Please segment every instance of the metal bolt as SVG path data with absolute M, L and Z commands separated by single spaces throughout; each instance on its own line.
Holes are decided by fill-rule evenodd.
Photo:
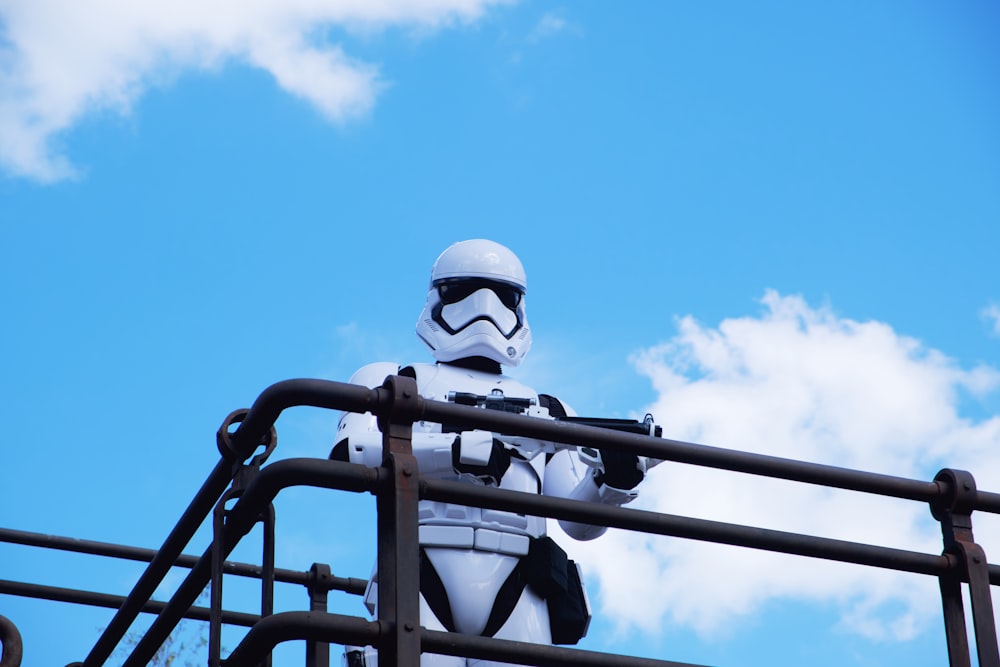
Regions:
M 403 397 L 408 399 L 412 397 L 412 392 L 409 390 L 404 390 L 403 389 L 402 394 Z
M 414 626 L 413 625 L 409 623 L 405 623 L 404 626 L 404 630 L 408 632 L 412 632 L 414 630 Z
M 405 466 L 402 470 L 402 474 L 406 477 L 411 477 L 413 474 L 413 470 L 409 466 Z
M 980 564 L 981 562 L 981 560 L 979 556 L 973 556 L 973 559 L 972 559 L 975 564 Z

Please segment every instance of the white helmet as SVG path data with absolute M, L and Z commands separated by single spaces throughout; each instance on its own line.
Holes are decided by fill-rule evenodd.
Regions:
M 530 348 L 531 337 L 525 314 L 524 295 L 526 288 L 526 276 L 521 262 L 513 252 L 504 246 L 488 240 L 476 239 L 453 244 L 440 255 L 432 268 L 430 286 L 425 306 L 416 326 L 417 335 L 427 344 L 438 361 L 446 362 L 473 357 L 484 357 L 502 364 L 517 366 Z

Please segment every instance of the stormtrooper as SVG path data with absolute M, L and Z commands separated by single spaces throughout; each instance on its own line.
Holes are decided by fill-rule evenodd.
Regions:
M 528 642 L 574 644 L 585 634 L 591 614 L 577 566 L 546 534 L 545 518 L 422 500 L 419 507 L 421 625 L 426 628 Z M 448 247 L 433 265 L 426 302 L 415 329 L 437 362 L 402 366 L 384 361 L 367 365 L 354 374 L 349 382 L 376 388 L 391 373 L 414 377 L 421 396 L 431 400 L 500 400 L 538 418 L 561 418 L 574 413 L 554 397 L 539 393 L 503 373 L 502 366 L 519 366 L 533 342 L 525 311 L 526 275 L 519 258 L 506 247 L 486 239 L 463 241 Z M 574 448 L 554 447 L 480 430 L 456 432 L 440 424 L 417 422 L 413 427 L 412 445 L 421 475 L 619 506 L 634 499 L 648 462 L 641 457 L 609 450 L 582 455 Z M 331 458 L 373 466 L 382 462 L 382 436 L 372 415 L 348 413 L 341 418 Z M 343 663 L 349 667 L 377 665 L 377 652 L 371 647 L 346 647 Z M 504 664 L 424 653 L 420 665 L 434 667 Z M 561 522 L 562 529 L 574 539 L 590 540 L 604 533 L 605 527 Z M 375 572 L 364 599 L 370 613 L 376 614 L 377 576 Z

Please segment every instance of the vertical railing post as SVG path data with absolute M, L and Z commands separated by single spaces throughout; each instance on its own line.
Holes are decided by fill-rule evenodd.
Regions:
M 313 563 L 309 571 L 308 590 L 310 611 L 324 613 L 328 612 L 328 583 L 331 576 L 330 566 L 325 564 Z M 330 647 L 328 643 L 309 640 L 306 646 L 306 667 L 330 667 Z
M 233 496 L 234 490 L 231 488 L 222 495 L 213 511 L 213 540 L 211 546 L 210 612 L 209 627 L 209 667 L 217 667 L 221 665 L 222 598 L 223 576 L 224 570 L 223 566 L 224 558 L 222 552 L 222 546 L 224 539 L 225 518 L 226 512 L 225 505 Z
M 1000 667 L 1000 659 L 991 596 L 987 558 L 983 550 L 974 540 L 971 517 L 976 501 L 976 485 L 973 476 L 965 471 L 944 468 L 935 477 L 935 482 L 944 486 L 948 492 L 942 500 L 932 505 L 932 514 L 941 524 L 944 553 L 956 562 L 956 567 L 939 579 L 941 592 L 950 667 L 968 667 L 971 663 L 961 590 L 962 581 L 968 581 L 979 667 Z
M 275 550 L 275 512 L 273 503 L 269 503 L 261 515 L 260 520 L 263 532 L 262 576 L 261 581 L 262 586 L 261 595 L 261 619 L 274 614 Z M 261 664 L 265 667 L 271 667 L 273 654 L 269 653 Z
M 971 667 L 971 658 L 967 638 L 967 633 L 961 587 L 961 578 L 957 572 L 951 572 L 939 578 L 939 586 L 941 594 L 947 646 L 950 667 Z
M 379 417 L 379 426 L 383 434 L 383 467 L 389 471 L 389 481 L 379 492 L 377 500 L 378 524 L 378 618 L 389 630 L 389 638 L 379 646 L 379 662 L 382 667 L 418 667 L 420 662 L 419 590 L 418 477 L 417 461 L 412 452 L 412 425 L 418 414 L 420 402 L 415 379 L 396 375 L 387 377 L 382 387 L 389 391 L 392 399 L 388 414 Z

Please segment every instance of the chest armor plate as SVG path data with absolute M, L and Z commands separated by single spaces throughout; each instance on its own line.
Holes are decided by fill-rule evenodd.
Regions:
M 427 546 L 463 546 L 470 541 L 478 548 L 516 553 L 522 551 L 522 541 L 515 536 L 539 537 L 545 534 L 545 519 L 508 512 L 470 507 L 440 502 L 420 500 L 419 513 L 421 528 L 421 543 Z M 463 392 L 485 396 L 498 389 L 508 398 L 531 399 L 537 402 L 538 397 L 535 391 L 511 378 L 505 376 L 437 364 L 415 364 L 410 367 L 415 375 L 420 395 L 429 400 L 446 401 L 450 392 Z M 540 494 L 544 477 L 545 456 L 536 456 L 530 462 L 512 455 L 511 464 L 501 480 L 500 488 Z M 428 422 L 418 422 L 413 425 L 414 432 L 436 433 L 442 430 L 441 424 Z M 442 473 L 441 477 L 447 479 L 464 479 L 470 483 L 477 483 L 453 473 Z M 447 530 L 465 527 L 465 531 Z

